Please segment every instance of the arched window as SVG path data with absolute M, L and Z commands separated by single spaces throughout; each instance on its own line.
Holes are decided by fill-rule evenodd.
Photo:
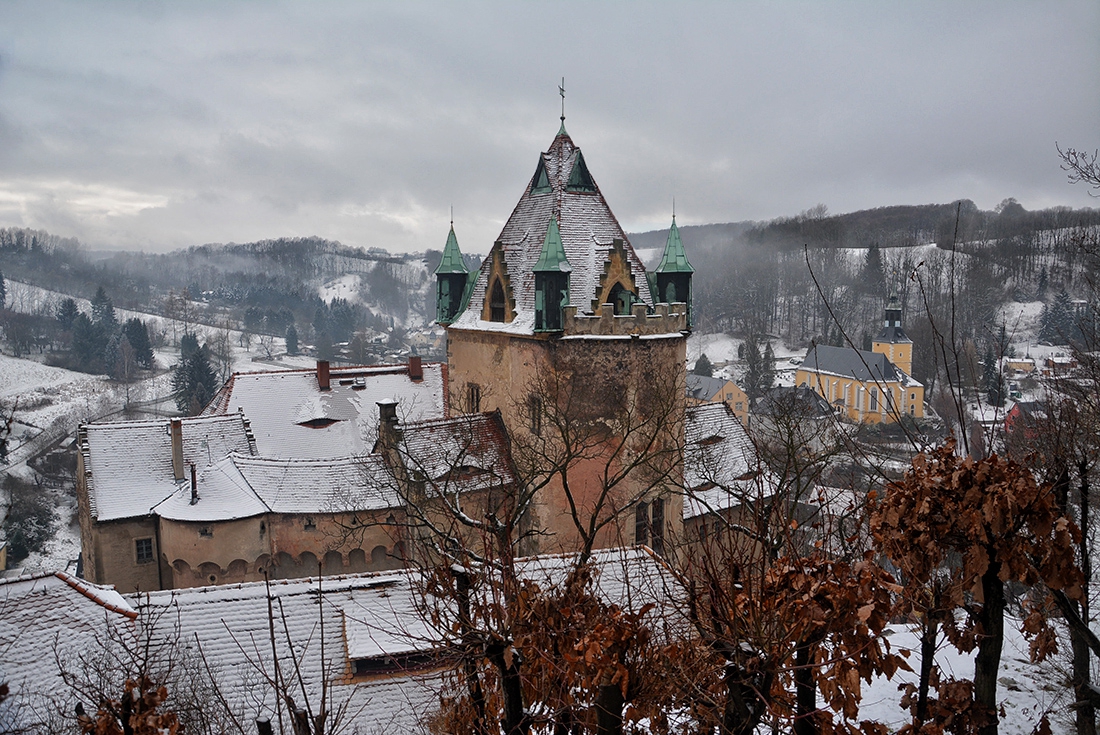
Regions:
M 493 283 L 490 293 L 490 320 L 496 322 L 505 322 L 505 298 L 504 289 L 500 280 L 496 279 Z

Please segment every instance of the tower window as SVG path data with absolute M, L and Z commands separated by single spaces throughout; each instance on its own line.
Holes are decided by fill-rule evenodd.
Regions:
M 656 553 L 664 554 L 665 516 L 664 500 L 656 497 L 651 503 L 639 502 L 636 508 L 635 535 L 635 543 L 649 545 Z
M 643 502 L 639 502 L 636 509 L 635 538 L 635 543 L 641 545 L 647 545 L 649 541 L 649 525 L 648 504 Z
M 493 283 L 490 293 L 490 320 L 496 322 L 505 322 L 505 298 L 504 289 L 500 280 L 496 279 Z
M 874 411 L 878 410 L 878 388 L 871 388 L 869 399 L 869 410 Z
M 481 411 L 481 390 L 479 385 L 474 383 L 467 383 L 467 399 L 468 411 L 471 413 L 476 413 Z
M 631 291 L 623 287 L 621 283 L 616 283 L 611 289 L 608 301 L 614 305 L 614 313 L 617 315 L 630 315 L 635 296 Z

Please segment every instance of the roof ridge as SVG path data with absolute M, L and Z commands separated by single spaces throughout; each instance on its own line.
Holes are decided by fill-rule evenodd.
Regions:
M 78 579 L 62 571 L 54 572 L 54 575 L 79 593 L 92 600 L 106 609 L 123 615 L 131 619 L 136 619 L 139 614 L 131 608 L 122 608 L 112 603 L 108 602 L 94 593 L 87 587 L 90 583 Z M 107 588 L 117 592 L 112 585 Z

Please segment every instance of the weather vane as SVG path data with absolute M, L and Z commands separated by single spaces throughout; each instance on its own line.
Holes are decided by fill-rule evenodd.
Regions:
M 559 93 L 561 97 L 562 101 L 561 103 L 562 107 L 561 118 L 562 123 L 564 123 L 565 117 L 564 110 L 565 96 L 564 77 L 562 77 L 562 81 L 559 87 Z

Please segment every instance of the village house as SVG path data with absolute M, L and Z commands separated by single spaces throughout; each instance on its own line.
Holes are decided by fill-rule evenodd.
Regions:
M 748 418 L 750 402 L 743 390 L 733 380 L 697 375 L 689 372 L 686 377 L 687 396 L 690 403 L 695 404 L 718 402 L 724 403 L 730 407 L 743 425 L 748 425 Z
M 912 368 L 912 342 L 902 328 L 902 310 L 897 297 L 892 295 L 885 309 L 884 328 L 873 341 L 871 351 L 824 345 L 814 346 L 796 372 L 795 384 L 812 389 L 852 421 L 867 423 L 892 423 L 905 416 L 921 419 L 924 415 L 924 386 L 910 375 Z

